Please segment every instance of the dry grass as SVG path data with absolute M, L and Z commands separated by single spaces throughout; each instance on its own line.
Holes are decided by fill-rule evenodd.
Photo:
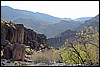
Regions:
M 58 62 L 56 61 L 60 60 L 60 56 L 59 55 L 54 53 L 55 50 L 54 49 L 50 49 L 52 50 L 48 50 L 43 52 L 42 51 L 35 53 L 32 55 L 32 59 L 35 63 L 44 62 Z

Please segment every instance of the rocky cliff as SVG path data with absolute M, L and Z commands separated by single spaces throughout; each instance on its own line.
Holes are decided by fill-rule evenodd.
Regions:
M 46 36 L 42 34 L 38 34 L 32 30 L 30 29 L 24 28 L 24 43 L 25 45 L 29 45 L 31 49 L 40 50 L 41 49 L 48 48 Z
M 6 59 L 12 58 L 16 60 L 24 60 L 25 56 L 25 45 L 31 46 L 29 47 L 32 49 L 34 49 L 38 51 L 38 50 L 42 49 L 49 48 L 47 44 L 47 40 L 45 35 L 41 34 L 38 34 L 34 31 L 30 29 L 25 28 L 23 24 L 16 24 L 10 21 L 6 21 L 2 19 L 1 20 L 1 46 L 2 46 L 4 50 L 4 54 L 3 52 L 4 56 L 4 58 L 8 58 Z
M 48 38 L 47 42 L 48 40 L 48 45 L 49 43 L 52 47 L 57 48 L 61 47 L 64 43 L 66 40 L 67 39 L 72 38 L 76 36 L 76 31 L 73 31 L 69 29 L 70 30 L 67 30 L 57 35 L 53 38 Z

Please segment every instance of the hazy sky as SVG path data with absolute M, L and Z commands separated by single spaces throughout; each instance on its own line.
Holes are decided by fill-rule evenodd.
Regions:
M 65 18 L 73 18 L 71 19 L 82 17 L 93 17 L 97 15 L 98 13 L 99 15 L 99 1 L 1 1 L 1 5 L 4 6 L 9 6 L 16 9 L 26 10 L 30 11 L 43 13 L 51 15 L 56 17 Z

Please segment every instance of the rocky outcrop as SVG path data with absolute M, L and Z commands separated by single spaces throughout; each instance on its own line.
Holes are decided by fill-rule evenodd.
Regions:
M 20 59 L 23 60 L 23 58 L 21 56 L 23 56 L 25 56 L 25 52 L 24 54 L 25 50 L 25 47 L 22 47 L 21 43 L 22 45 L 23 43 L 24 38 L 23 40 L 24 36 L 24 26 L 21 24 L 15 24 L 10 21 L 11 22 L 6 21 L 2 19 L 1 22 L 1 47 L 2 45 L 4 50 L 3 54 L 4 58 L 8 59 L 12 58 L 16 60 L 20 60 L 19 59 L 19 57 L 21 57 Z M 16 55 L 17 53 L 18 56 L 14 57 L 14 55 Z M 19 54 L 20 54 L 22 55 L 20 56 Z M 15 44 L 16 43 L 18 44 Z
M 42 34 L 38 34 L 32 30 L 30 29 L 24 28 L 25 32 L 24 30 L 24 44 L 29 45 L 31 49 L 39 50 L 40 49 L 48 48 L 46 36 Z
M 53 38 L 48 38 L 48 44 L 49 44 L 54 47 L 57 48 L 61 47 L 64 43 L 66 40 L 67 39 L 72 38 L 76 36 L 77 31 L 67 30 L 63 32 L 58 35 L 57 35 Z
M 12 44 L 11 43 L 7 43 L 7 44 L 4 48 L 4 53 L 3 51 L 4 58 L 8 59 L 12 58 Z
M 24 44 L 20 44 L 17 42 L 16 42 L 13 47 L 12 52 L 12 56 L 13 54 L 12 58 L 16 60 L 23 60 L 24 62 L 25 54 L 25 45 Z
M 4 52 L 4 58 L 8 58 L 6 59 L 12 58 L 16 60 L 21 60 L 19 59 L 24 60 L 25 56 L 25 45 L 28 45 L 32 48 L 30 49 L 34 49 L 38 51 L 40 49 L 48 48 L 46 36 L 42 34 L 38 34 L 34 31 L 30 29 L 25 28 L 23 25 L 24 24 L 16 24 L 10 21 L 9 22 L 2 19 L 1 20 L 1 46 L 3 46 Z
M 24 26 L 21 24 L 16 24 L 15 27 L 16 25 L 17 33 L 17 42 L 19 43 L 23 43 L 24 41 Z

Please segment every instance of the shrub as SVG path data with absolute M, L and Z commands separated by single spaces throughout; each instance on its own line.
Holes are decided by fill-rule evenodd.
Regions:
M 44 62 L 58 62 L 56 61 L 60 60 L 58 55 L 54 53 L 56 51 L 54 50 L 50 50 L 43 52 L 41 51 L 36 53 L 32 55 L 32 59 L 35 63 Z
M 99 32 L 95 29 L 91 28 L 93 27 L 88 27 L 90 28 L 85 31 L 82 31 L 76 34 L 78 35 L 74 38 L 70 39 L 68 39 L 66 40 L 65 45 L 59 50 L 63 50 L 62 55 L 62 59 L 63 57 L 62 61 L 66 62 L 66 61 L 72 64 L 75 63 L 81 64 L 79 63 L 84 64 L 94 65 L 99 64 Z M 63 49 L 66 47 L 66 48 L 64 51 Z

